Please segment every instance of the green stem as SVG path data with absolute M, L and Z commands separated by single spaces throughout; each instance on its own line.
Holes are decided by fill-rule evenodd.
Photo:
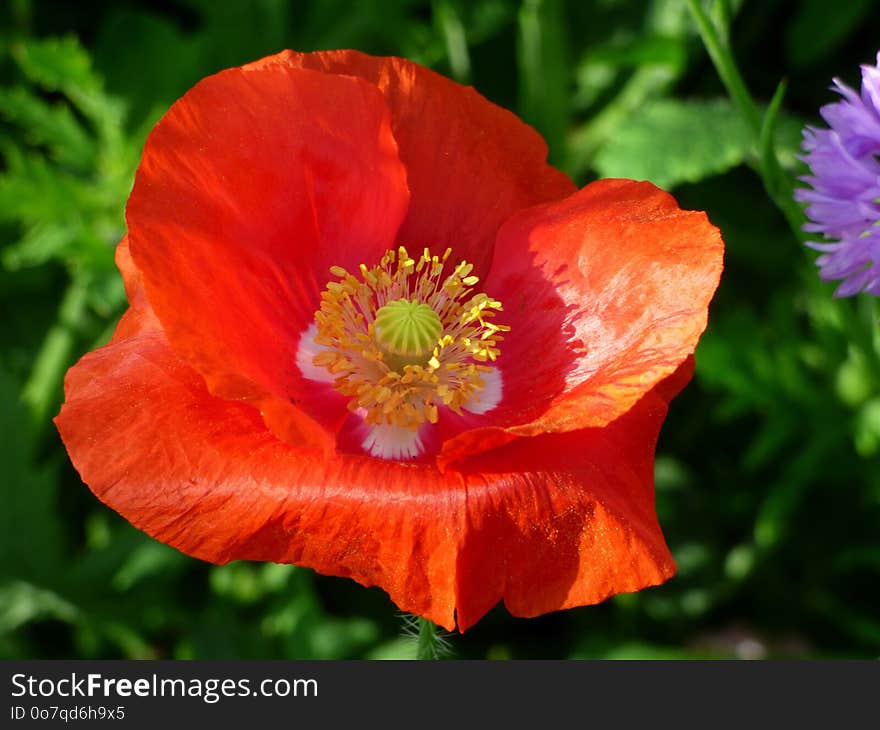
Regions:
M 696 22 L 704 44 L 723 83 L 732 99 L 751 128 L 756 138 L 760 135 L 761 127 L 761 115 L 749 92 L 726 43 L 722 41 L 714 25 L 705 13 L 697 0 L 687 0 L 691 12 Z
M 776 155 L 774 141 L 775 123 L 785 90 L 785 84 L 781 83 L 766 113 L 763 118 L 740 73 L 731 52 L 726 38 L 722 38 L 716 26 L 705 13 L 698 0 L 687 0 L 690 11 L 697 25 L 705 47 L 725 88 L 752 132 L 753 140 L 758 156 L 757 164 L 751 164 L 761 176 L 768 194 L 785 217 L 796 238 L 801 241 L 805 240 L 803 229 L 805 217 L 800 205 L 793 198 L 794 183 L 790 176 L 781 166 Z
M 433 6 L 434 17 L 439 25 L 446 45 L 446 51 L 453 77 L 458 83 L 466 84 L 470 82 L 471 74 L 471 64 L 466 31 L 456 10 L 448 0 L 437 0 Z
M 758 142 L 758 165 L 757 170 L 763 179 L 766 190 L 784 215 L 796 237 L 802 242 L 808 240 L 804 231 L 805 215 L 800 205 L 794 198 L 794 182 L 791 176 L 782 169 L 775 152 L 775 135 L 776 123 L 787 84 L 783 81 L 779 85 L 764 115 Z
M 436 625 L 432 622 L 419 616 L 418 621 L 418 638 L 416 658 L 419 660 L 435 660 L 439 658 L 439 639 Z
M 86 282 L 74 278 L 60 303 L 58 320 L 50 329 L 44 339 L 28 379 L 22 390 L 22 398 L 30 411 L 34 428 L 38 431 L 45 427 L 48 418 L 60 398 L 63 376 L 70 363 L 77 341 L 77 333 L 82 326 L 82 321 L 88 310 L 88 288 Z

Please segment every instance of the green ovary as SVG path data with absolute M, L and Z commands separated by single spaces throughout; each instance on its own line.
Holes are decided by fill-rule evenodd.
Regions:
M 374 326 L 376 342 L 386 357 L 385 361 L 391 369 L 399 370 L 406 365 L 424 365 L 430 359 L 442 333 L 442 324 L 439 316 L 432 308 L 425 304 L 400 298 L 383 306 L 376 313 Z

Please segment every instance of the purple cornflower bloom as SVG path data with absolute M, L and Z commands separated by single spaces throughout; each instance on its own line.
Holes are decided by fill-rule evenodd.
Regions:
M 796 199 L 807 203 L 806 213 L 811 222 L 804 226 L 804 230 L 823 234 L 830 242 L 808 242 L 808 246 L 824 253 L 816 259 L 822 280 L 843 280 L 834 295 L 842 298 L 863 291 L 880 296 L 880 140 L 880 52 L 875 66 L 863 65 L 861 95 L 835 78 L 833 88 L 843 96 L 842 100 L 822 107 L 820 112 L 830 129 L 805 128 L 802 146 L 805 154 L 802 158 L 808 165 L 812 174 L 800 178 L 812 187 L 798 189 L 795 194 Z

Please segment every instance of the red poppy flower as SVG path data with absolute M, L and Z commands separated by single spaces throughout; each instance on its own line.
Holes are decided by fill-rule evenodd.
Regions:
M 721 271 L 722 241 L 703 213 L 681 211 L 670 196 L 647 183 L 607 179 L 580 189 L 546 162 L 546 145 L 531 128 L 474 92 L 409 61 L 344 52 L 284 53 L 204 79 L 171 108 L 148 138 L 126 213 L 128 232 L 116 254 L 131 304 L 108 345 L 85 356 L 67 375 L 65 403 L 56 421 L 74 465 L 97 496 L 147 533 L 195 557 L 218 563 L 239 559 L 293 563 L 383 588 L 400 608 L 464 631 L 502 598 L 513 615 L 531 616 L 658 584 L 675 571 L 654 512 L 653 449 L 669 401 L 691 376 L 691 358 Z

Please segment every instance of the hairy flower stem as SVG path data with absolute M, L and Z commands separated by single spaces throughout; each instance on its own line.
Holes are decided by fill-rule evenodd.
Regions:
M 794 180 L 782 169 L 775 152 L 773 136 L 776 117 L 781 106 L 784 84 L 779 87 L 763 118 L 739 71 L 730 49 L 726 34 L 722 34 L 703 9 L 698 0 L 687 0 L 688 6 L 697 25 L 704 45 L 724 86 L 746 123 L 752 135 L 758 158 L 755 169 L 761 176 L 768 194 L 783 214 L 797 239 L 801 241 L 806 240 L 802 228 L 806 220 L 800 205 L 793 199 Z
M 418 620 L 418 637 L 416 659 L 421 660 L 435 660 L 440 658 L 440 638 L 435 624 L 429 620 L 419 617 Z

